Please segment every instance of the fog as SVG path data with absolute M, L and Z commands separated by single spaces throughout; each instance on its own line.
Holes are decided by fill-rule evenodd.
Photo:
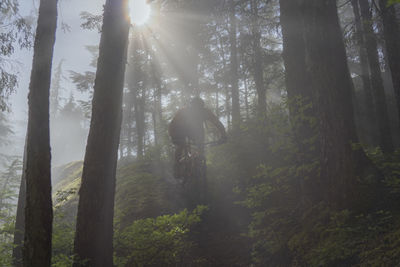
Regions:
M 19 48 L 17 42 L 11 57 L 4 60 L 0 48 L 0 67 L 17 75 L 18 84 L 8 99 L 9 109 L 0 113 L 0 203 L 7 209 L 0 219 L 0 260 L 11 257 L 12 237 L 23 231 L 22 227 L 13 232 L 18 188 L 27 187 L 25 214 L 25 249 L 32 245 L 36 233 L 49 233 L 45 246 L 52 242 L 52 265 L 67 266 L 74 261 L 97 265 L 139 266 L 395 266 L 400 260 L 398 241 L 400 222 L 399 200 L 400 196 L 400 75 L 400 66 L 391 60 L 400 58 L 400 19 L 390 5 L 391 1 L 340 0 L 336 1 L 304 0 L 59 0 L 57 29 L 53 55 L 49 104 L 52 180 L 50 184 L 47 142 L 40 139 L 41 130 L 34 127 L 48 122 L 35 121 L 42 99 L 33 95 L 30 124 L 26 183 L 21 175 L 28 116 L 27 96 L 30 85 L 33 48 Z M 39 0 L 14 0 L 21 4 L 18 16 L 26 17 L 35 32 Z M 49 11 L 48 16 L 55 23 L 55 13 Z M 398 35 L 389 36 L 387 32 L 397 30 Z M 47 220 L 36 223 L 42 214 Z M 128 2 L 130 10 L 123 8 Z
M 63 71 L 59 86 L 59 110 L 53 112 L 50 117 L 51 133 L 52 163 L 54 167 L 71 161 L 83 159 L 89 122 L 83 116 L 78 107 L 72 107 L 71 98 L 76 105 L 80 100 L 87 101 L 90 97 L 88 93 L 83 93 L 78 90 L 69 77 L 69 71 L 84 72 L 94 68 L 90 66 L 92 56 L 85 46 L 98 45 L 100 35 L 98 31 L 82 29 L 81 25 L 83 21 L 80 17 L 80 13 L 85 11 L 95 14 L 100 14 L 102 9 L 103 1 L 97 0 L 93 1 L 61 0 L 59 4 L 57 33 L 53 59 L 52 84 L 52 90 L 54 86 L 54 76 L 57 67 L 62 60 Z M 11 58 L 17 64 L 12 67 L 18 72 L 18 86 L 10 97 L 11 112 L 8 116 L 14 133 L 12 139 L 12 143 L 8 146 L 1 149 L 7 153 L 22 157 L 25 138 L 27 118 L 27 99 L 33 50 L 20 49 L 18 48 Z M 36 16 L 38 1 L 20 1 L 20 12 L 22 16 Z

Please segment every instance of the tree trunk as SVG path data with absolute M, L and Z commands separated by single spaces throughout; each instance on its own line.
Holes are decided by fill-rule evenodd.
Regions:
M 389 119 L 386 102 L 386 97 L 382 79 L 379 59 L 377 49 L 377 44 L 373 30 L 372 25 L 372 17 L 369 4 L 367 0 L 359 0 L 361 15 L 363 21 L 364 31 L 366 43 L 366 47 L 371 75 L 371 83 L 375 101 L 376 115 L 378 119 L 379 135 L 379 143 L 384 153 L 389 153 L 393 151 L 393 146 Z
M 156 146 L 161 144 L 161 139 L 162 139 L 161 135 L 162 111 L 162 86 L 161 75 L 159 69 L 157 65 L 155 55 L 154 57 L 154 52 L 150 50 L 151 48 L 147 44 L 145 40 L 146 48 L 151 56 L 150 63 L 152 83 L 154 88 L 153 93 L 153 110 L 152 114 L 154 127 L 154 141 Z
M 266 88 L 264 84 L 264 80 L 262 58 L 261 43 L 260 45 L 261 39 L 261 35 L 259 26 L 258 13 L 258 9 L 255 0 L 251 0 L 250 5 L 251 3 L 252 17 L 252 39 L 253 37 L 252 43 L 254 56 L 253 60 L 254 76 L 255 84 L 257 92 L 258 99 L 258 103 L 257 108 L 259 116 L 264 116 L 266 112 Z
M 137 142 L 137 154 L 138 158 L 142 158 L 144 154 L 144 149 L 145 127 L 145 114 L 144 110 L 145 106 L 145 99 L 144 92 L 139 92 L 144 90 L 138 89 L 137 88 L 138 92 L 134 92 L 133 96 L 134 110 L 136 126 Z
M 220 113 L 219 100 L 219 85 L 217 82 L 215 86 L 216 89 L 215 94 L 215 100 L 216 104 L 215 111 L 216 116 L 218 119 L 219 121 L 220 117 Z
M 231 100 L 230 102 L 231 98 L 230 92 L 228 87 L 227 85 L 225 92 L 225 105 L 227 121 L 227 125 L 228 129 L 232 129 L 232 117 Z
M 227 127 L 230 128 L 231 126 L 231 114 L 230 99 L 230 95 L 228 83 L 229 83 L 225 77 L 224 75 L 223 80 L 223 84 L 225 96 L 225 113 L 227 120 Z M 227 63 L 225 59 L 225 55 L 224 44 L 222 38 L 218 32 L 217 33 L 217 46 L 219 51 L 219 55 L 222 59 L 222 62 L 223 70 L 227 70 Z
M 400 31 L 399 26 L 396 19 L 396 12 L 394 6 L 387 6 L 387 0 L 380 0 L 379 2 L 382 20 L 383 22 L 384 36 L 387 54 L 387 57 L 390 69 L 396 101 L 398 113 L 398 117 L 400 121 Z
M 351 92 L 353 88 L 346 60 L 346 54 L 338 18 L 336 0 L 309 0 L 304 3 L 304 34 L 306 74 L 312 89 L 312 97 L 316 113 L 318 117 L 320 173 L 323 195 L 328 203 L 341 207 L 350 205 L 353 199 L 357 199 L 357 177 L 363 177 L 363 170 L 369 162 L 361 149 L 354 150 L 351 145 L 358 142 L 354 120 Z
M 157 104 L 156 93 L 156 89 L 153 89 L 153 106 L 151 116 L 152 114 L 153 129 L 154 141 L 154 145 L 157 146 L 159 145 L 158 131 L 158 127 L 157 114 Z
M 246 120 L 248 121 L 250 118 L 249 106 L 249 102 L 248 97 L 249 99 L 248 84 L 247 79 L 245 76 L 244 81 L 245 94 L 244 96 L 245 104 L 245 108 Z
M 128 156 L 132 156 L 133 147 L 132 136 L 133 128 L 132 130 L 133 114 L 133 105 L 132 100 L 133 98 L 132 93 L 129 88 L 128 91 L 126 94 L 126 114 L 125 112 L 126 118 L 126 139 L 127 145 L 126 143 L 127 150 L 127 154 Z
M 312 99 L 312 89 L 308 76 L 306 64 L 306 55 L 304 39 L 304 8 L 299 0 L 280 0 L 280 21 L 282 29 L 283 41 L 283 55 L 285 70 L 285 80 L 288 98 L 290 124 L 291 124 L 294 134 L 294 139 L 299 151 L 298 160 L 297 164 L 301 165 L 308 164 L 312 164 L 318 156 L 319 147 L 319 143 L 311 140 L 315 140 L 316 130 L 316 126 L 310 122 L 317 117 Z M 323 198 L 320 186 L 317 182 L 316 173 L 307 173 L 307 176 L 314 177 L 306 181 L 302 176 L 298 178 L 298 189 L 303 203 L 307 203 L 310 201 L 319 201 Z
M 312 102 L 312 90 L 310 82 L 307 76 L 306 65 L 305 43 L 303 38 L 305 29 L 304 28 L 302 8 L 299 0 L 280 0 L 280 4 L 281 22 L 283 38 L 283 56 L 285 68 L 285 80 L 287 89 L 291 124 L 295 131 L 296 138 L 301 144 L 315 134 L 308 120 L 303 118 L 300 113 L 304 112 L 307 117 L 315 116 L 315 111 L 311 108 L 304 108 Z M 306 143 L 300 145 L 302 151 L 308 151 Z
M 377 139 L 378 134 L 376 131 L 377 122 L 376 117 L 376 109 L 373 100 L 371 85 L 370 75 L 369 71 L 367 51 L 366 50 L 364 37 L 360 14 L 359 8 L 357 0 L 351 0 L 351 4 L 352 6 L 355 19 L 355 33 L 357 41 L 359 48 L 359 53 L 361 72 L 361 77 L 363 85 L 364 92 L 365 98 L 365 115 L 368 119 L 370 128 L 369 129 L 369 136 L 368 143 L 371 145 L 375 145 L 375 140 L 379 140 Z
M 51 246 L 52 224 L 51 174 L 51 160 L 49 126 L 49 96 L 53 51 L 55 40 L 57 20 L 57 0 L 40 0 L 39 14 L 34 48 L 34 52 L 28 100 L 29 104 L 29 112 L 27 136 L 26 173 L 26 197 L 25 220 L 25 231 L 23 257 L 23 266 L 36 267 L 43 267 L 50 266 L 51 262 Z
M 104 15 L 97 68 L 92 105 L 92 117 L 85 155 L 80 192 L 74 248 L 75 257 L 73 266 L 84 266 L 109 267 L 113 266 L 113 226 L 115 183 L 118 149 L 122 116 L 121 110 L 129 28 L 130 24 L 127 18 L 127 0 L 107 0 L 104 9 Z
M 241 118 L 240 120 L 240 104 L 239 100 L 238 77 L 238 72 L 237 49 L 237 30 L 236 14 L 235 9 L 236 5 L 235 1 L 231 0 L 229 15 L 230 31 L 229 29 L 230 49 L 230 69 L 231 73 L 230 77 L 231 87 L 232 109 L 232 127 L 233 131 L 239 130 Z

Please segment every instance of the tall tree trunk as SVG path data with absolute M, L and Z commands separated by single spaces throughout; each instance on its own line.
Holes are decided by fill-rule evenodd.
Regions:
M 354 120 L 351 92 L 353 88 L 346 60 L 346 54 L 338 18 L 336 0 L 309 0 L 304 3 L 304 38 L 307 75 L 311 86 L 315 111 L 318 117 L 320 170 L 321 183 L 323 187 L 324 196 L 328 202 L 336 206 L 344 206 L 349 205 L 351 200 L 357 199 L 357 189 L 356 185 L 358 176 L 363 177 L 363 170 L 369 162 L 361 149 L 354 150 L 351 145 L 358 142 Z
M 158 127 L 157 112 L 157 104 L 156 93 L 156 89 L 153 89 L 153 102 L 152 113 L 153 129 L 154 141 L 154 145 L 157 146 L 159 145 L 158 131 Z
M 299 0 L 280 0 L 280 21 L 282 29 L 283 41 L 283 55 L 285 70 L 285 80 L 288 98 L 290 122 L 293 129 L 296 144 L 299 150 L 298 165 L 311 164 L 318 157 L 319 145 L 318 141 L 310 143 L 314 138 L 316 134 L 316 126 L 310 122 L 317 117 L 314 106 L 312 102 L 312 90 L 306 67 L 306 55 L 304 39 L 304 8 Z M 319 201 L 322 199 L 320 186 L 315 179 L 309 179 L 306 181 L 303 177 L 299 177 L 298 182 L 298 189 L 303 203 L 308 203 L 311 197 L 313 201 Z M 317 174 L 307 174 L 307 176 L 315 177 Z
M 253 59 L 254 77 L 256 89 L 257 90 L 258 102 L 257 108 L 259 116 L 264 116 L 266 112 L 266 88 L 264 83 L 263 66 L 262 60 L 263 60 L 262 52 L 261 47 L 261 36 L 259 24 L 258 13 L 258 9 L 257 4 L 255 0 L 251 0 L 250 5 L 251 3 L 252 17 L 252 43 L 254 56 Z
M 231 87 L 232 109 L 232 127 L 233 131 L 239 130 L 241 118 L 240 120 L 240 103 L 239 99 L 238 76 L 238 71 L 237 48 L 237 33 L 236 8 L 236 2 L 233 0 L 231 0 L 229 15 L 230 31 L 229 29 L 230 51 L 230 73 L 231 71 L 230 79 Z
M 92 116 L 84 162 L 80 192 L 74 248 L 75 257 L 73 266 L 85 266 L 108 267 L 113 266 L 113 226 L 115 183 L 118 149 L 122 116 L 122 100 L 129 28 L 127 0 L 107 0 L 104 9 L 104 15 L 97 68 L 92 105 Z
M 400 32 L 399 25 L 396 19 L 396 11 L 393 5 L 388 7 L 387 4 L 388 0 L 380 0 L 379 2 L 382 20 L 383 22 L 384 36 L 387 54 L 387 58 L 389 65 L 395 94 L 399 121 L 400 119 Z
M 38 267 L 43 267 L 50 266 L 51 262 L 51 247 L 52 221 L 53 215 L 52 210 L 51 187 L 51 160 L 49 126 L 49 94 L 51 75 L 51 70 L 56 31 L 57 19 L 57 0 L 40 0 L 39 14 L 34 48 L 34 52 L 28 100 L 29 104 L 29 112 L 27 136 L 26 173 L 26 197 L 25 220 L 25 231 L 23 257 L 23 266 Z
M 65 60 L 63 58 L 58 64 L 57 69 L 56 67 L 55 72 L 53 80 L 51 83 L 50 102 L 50 113 L 53 119 L 56 116 L 60 108 L 59 103 L 59 96 L 61 87 L 62 75 L 62 66 Z
M 138 89 L 138 92 L 135 92 L 133 96 L 134 110 L 136 126 L 137 142 L 137 157 L 142 158 L 144 154 L 144 149 L 145 127 L 145 114 L 144 110 L 145 106 L 145 98 L 144 94 L 143 89 Z
M 369 138 L 368 142 L 370 145 L 374 145 L 378 135 L 376 131 L 377 122 L 376 117 L 376 109 L 373 100 L 371 84 L 368 62 L 368 58 L 365 43 L 363 31 L 359 9 L 358 0 L 351 0 L 355 21 L 355 32 L 357 41 L 359 48 L 359 53 L 361 72 L 361 77 L 363 85 L 364 92 L 365 98 L 365 115 L 367 116 L 369 123 Z
M 230 102 L 231 98 L 230 92 L 228 86 L 226 86 L 225 95 L 225 106 L 227 121 L 227 125 L 228 129 L 232 129 L 232 117 L 231 100 Z
M 389 153 L 393 151 L 393 145 L 391 133 L 390 126 L 389 118 L 387 109 L 385 92 L 381 75 L 380 64 L 377 49 L 377 44 L 375 36 L 373 31 L 372 24 L 372 16 L 369 4 L 367 0 L 359 0 L 361 15 L 363 22 L 366 43 L 366 47 L 371 75 L 371 83 L 375 101 L 376 113 L 378 121 L 379 132 L 380 136 L 379 139 L 379 143 L 383 151 Z
M 152 83 L 154 88 L 153 93 L 153 110 L 152 117 L 153 115 L 154 133 L 154 141 L 156 146 L 161 144 L 161 136 L 160 131 L 161 133 L 162 113 L 162 84 L 160 71 L 155 58 L 154 53 L 149 46 L 145 40 L 146 49 L 151 56 L 150 62 L 150 66 Z
M 220 113 L 219 98 L 219 86 L 218 81 L 215 86 L 216 89 L 215 94 L 215 103 L 216 101 L 215 112 L 216 116 L 218 119 L 219 121 L 220 117 Z
M 304 7 L 300 4 L 299 0 L 280 0 L 280 19 L 282 28 L 283 40 L 283 56 L 285 68 L 285 80 L 288 94 L 290 117 L 291 123 L 294 128 L 296 136 L 302 151 L 308 151 L 307 146 L 304 142 L 315 134 L 307 119 L 305 121 L 302 115 L 311 116 L 315 116 L 315 112 L 311 107 L 305 109 L 312 101 L 312 90 L 306 69 L 306 55 L 304 39 L 304 26 L 303 19 L 304 15 L 302 12 Z M 306 114 L 299 114 L 303 112 Z
M 230 128 L 231 126 L 231 114 L 230 99 L 230 95 L 228 83 L 229 83 L 225 77 L 223 77 L 223 84 L 225 96 L 225 113 L 227 120 L 227 127 Z M 218 32 L 217 33 L 217 45 L 219 53 L 219 55 L 222 59 L 222 62 L 223 70 L 227 70 L 227 63 L 225 58 L 225 54 L 224 45 L 222 38 Z
M 249 105 L 248 96 L 249 98 L 248 85 L 247 79 L 245 76 L 244 81 L 245 94 L 244 96 L 245 104 L 245 108 L 246 120 L 249 120 L 250 118 Z
M 132 94 L 133 94 L 128 88 L 128 92 L 126 94 L 127 103 L 126 104 L 126 130 L 126 139 L 127 145 L 126 143 L 127 150 L 127 154 L 128 156 L 132 156 L 133 147 L 132 136 L 133 128 L 132 130 L 133 114 L 133 105 L 132 101 L 133 97 Z
M 22 267 L 23 261 L 23 255 L 22 250 L 24 237 L 25 227 L 25 217 L 26 195 L 26 170 L 25 172 L 26 167 L 27 145 L 27 140 L 25 140 L 24 152 L 23 157 L 22 172 L 19 191 L 15 225 L 13 245 L 13 252 L 12 256 L 13 260 L 13 267 Z

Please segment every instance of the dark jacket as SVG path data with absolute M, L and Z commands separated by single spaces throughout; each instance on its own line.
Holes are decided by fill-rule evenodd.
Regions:
M 204 143 L 204 123 L 208 121 L 217 127 L 221 134 L 222 137 L 226 135 L 225 129 L 223 125 L 213 113 L 212 111 L 206 108 L 185 107 L 177 111 L 176 115 L 174 117 L 169 125 L 168 131 L 173 143 L 177 145 L 184 143 L 186 138 L 188 138 L 196 143 L 200 144 Z

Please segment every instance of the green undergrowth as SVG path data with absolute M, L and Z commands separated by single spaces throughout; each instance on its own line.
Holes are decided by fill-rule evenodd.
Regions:
M 148 159 L 124 162 L 118 166 L 115 205 L 114 241 L 115 251 L 115 265 L 120 266 L 174 266 L 189 262 L 199 264 L 203 261 L 201 257 L 191 252 L 196 248 L 196 244 L 192 239 L 192 229 L 202 221 L 202 217 L 206 210 L 207 206 L 199 206 L 192 211 L 183 208 L 179 195 L 176 184 L 169 182 L 170 174 L 164 163 L 154 162 Z M 80 178 L 82 171 L 82 162 L 73 162 L 57 169 L 56 181 L 53 186 L 54 190 L 53 200 L 54 204 L 53 251 L 52 266 L 63 267 L 72 265 L 72 253 L 78 197 L 78 189 L 80 185 Z

